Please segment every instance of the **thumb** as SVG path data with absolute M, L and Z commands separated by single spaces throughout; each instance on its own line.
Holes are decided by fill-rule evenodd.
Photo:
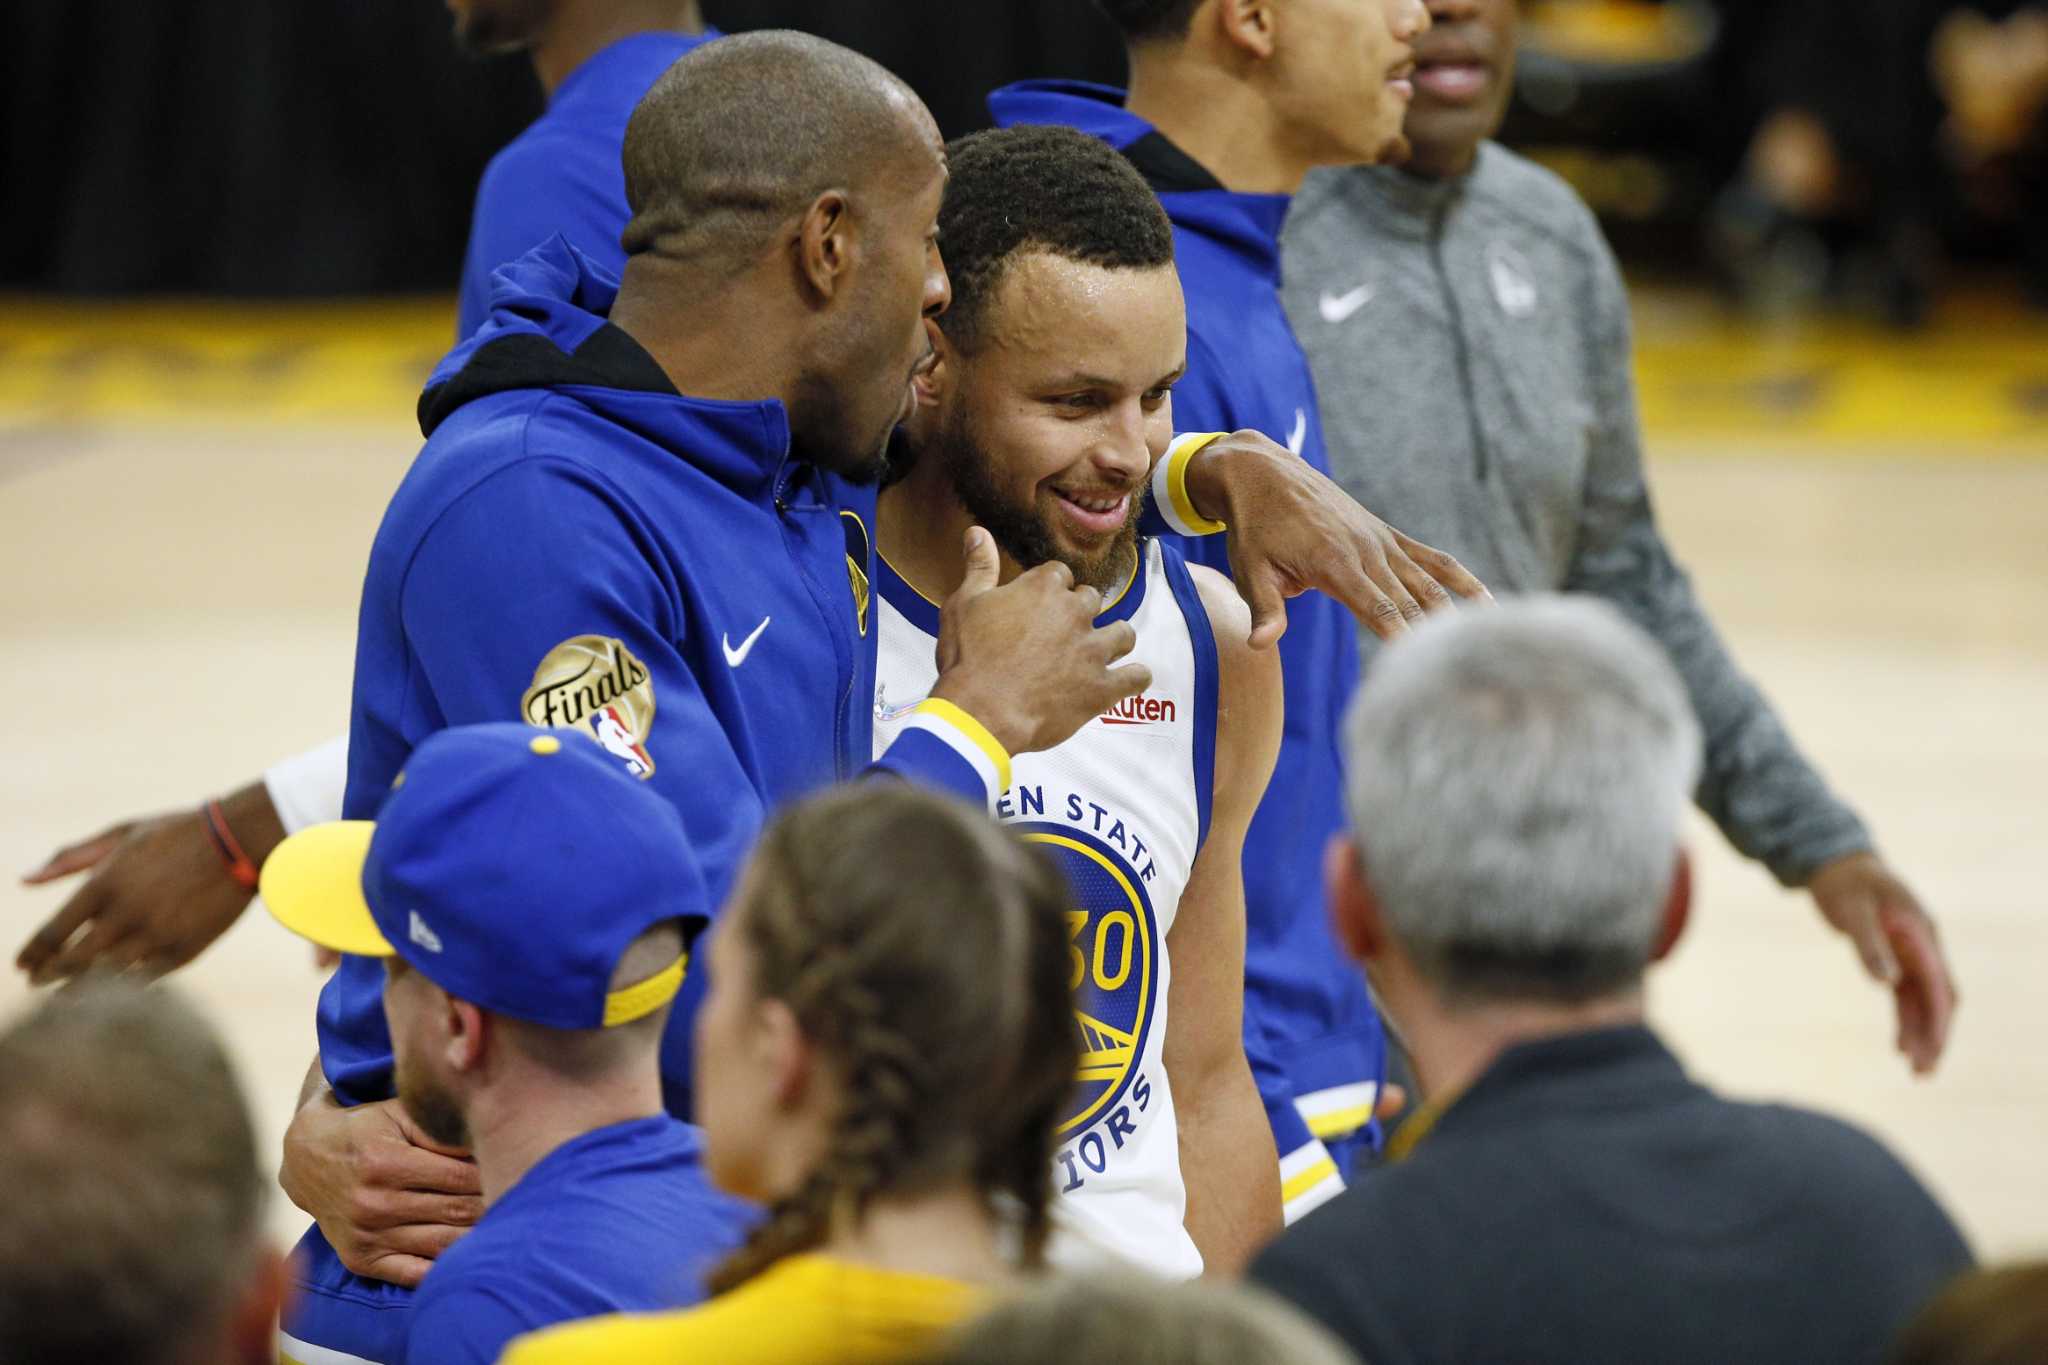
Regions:
M 93 868 L 113 852 L 127 832 L 127 825 L 112 827 L 88 840 L 60 849 L 40 866 L 22 875 L 24 884 L 35 885 Z
M 999 560 L 992 536 L 983 527 L 971 526 L 964 536 L 965 572 L 956 595 L 967 597 L 977 596 L 995 587 L 999 574 Z
M 1250 608 L 1252 624 L 1247 644 L 1254 649 L 1265 649 L 1275 645 L 1287 628 L 1286 598 L 1273 572 L 1267 569 L 1256 569 L 1238 584 L 1240 593 Z

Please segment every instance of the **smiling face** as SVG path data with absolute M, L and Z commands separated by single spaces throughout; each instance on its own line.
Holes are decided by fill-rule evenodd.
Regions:
M 941 334 L 933 388 L 936 408 L 920 426 L 931 449 L 919 455 L 942 463 L 959 501 L 1013 562 L 1024 569 L 1057 558 L 1081 581 L 1113 596 L 1132 574 L 1137 524 L 1152 463 L 1173 436 L 1169 390 L 1185 368 L 1185 309 L 1174 266 L 1107 268 L 1028 248 L 1007 262 L 971 339 L 964 347 Z
M 1406 132 L 1413 152 L 1408 166 L 1420 174 L 1438 176 L 1461 174 L 1471 163 L 1479 143 L 1498 130 L 1512 93 L 1515 62 L 1516 0 L 1429 0 L 1434 25 L 1416 44 L 1415 97 L 1407 117 Z
M 1297 131 L 1313 164 L 1335 165 L 1398 160 L 1405 152 L 1402 131 L 1413 89 L 1408 79 L 1412 61 L 1411 44 L 1430 24 L 1423 0 L 1292 0 L 1279 12 L 1270 89 L 1275 110 Z

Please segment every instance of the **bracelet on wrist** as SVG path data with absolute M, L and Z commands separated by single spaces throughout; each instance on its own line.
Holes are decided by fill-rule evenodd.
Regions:
M 206 801 L 201 810 L 210 840 L 222 860 L 228 875 L 240 886 L 253 892 L 259 885 L 259 872 L 230 829 L 219 800 Z

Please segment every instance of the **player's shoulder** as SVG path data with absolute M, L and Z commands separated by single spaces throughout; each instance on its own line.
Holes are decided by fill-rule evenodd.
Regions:
M 1178 547 L 1162 543 L 1162 553 L 1178 558 L 1192 585 L 1221 651 L 1229 643 L 1243 648 L 1251 627 L 1250 609 L 1230 578 L 1216 569 L 1181 558 Z

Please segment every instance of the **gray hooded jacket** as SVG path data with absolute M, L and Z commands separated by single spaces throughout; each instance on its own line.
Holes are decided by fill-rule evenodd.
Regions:
M 1559 177 L 1489 142 L 1468 175 L 1442 183 L 1370 166 L 1315 173 L 1296 199 L 1283 239 L 1285 305 L 1313 369 L 1333 474 L 1359 501 L 1418 539 L 1455 555 L 1496 592 L 1577 591 L 1603 596 L 1663 644 L 1685 679 L 1705 736 L 1706 760 L 1696 799 L 1735 846 L 1793 886 L 1835 856 L 1871 847 L 1866 829 L 1799 752 L 1762 695 L 1735 664 L 1658 531 L 1645 478 L 1631 367 L 1630 319 L 1618 268 L 1589 210 Z

